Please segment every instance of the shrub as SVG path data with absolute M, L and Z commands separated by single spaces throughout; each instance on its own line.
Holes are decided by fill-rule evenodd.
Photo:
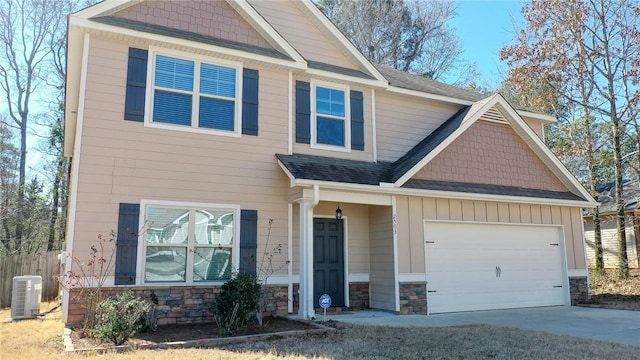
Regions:
M 97 339 L 103 342 L 110 341 L 115 345 L 120 345 L 126 342 L 130 337 L 139 332 L 145 327 L 147 320 L 147 313 L 150 309 L 151 305 L 135 295 L 132 291 L 127 291 L 110 297 L 98 303 L 96 317 L 97 323 L 94 329 L 94 333 Z
M 252 275 L 239 274 L 227 281 L 222 287 L 220 293 L 218 293 L 212 306 L 212 310 L 221 335 L 229 335 L 233 333 L 255 315 L 261 295 L 261 286 L 256 277 Z

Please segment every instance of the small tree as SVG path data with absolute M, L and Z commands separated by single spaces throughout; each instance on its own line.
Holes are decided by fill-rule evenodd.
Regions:
M 100 234 L 97 235 L 97 244 L 91 245 L 88 259 L 82 259 L 78 257 L 73 257 L 72 260 L 77 270 L 71 270 L 57 277 L 57 279 L 64 291 L 68 291 L 72 300 L 81 301 L 85 308 L 85 315 L 80 333 L 85 336 L 90 335 L 90 330 L 94 328 L 96 324 L 96 307 L 103 299 L 102 291 L 108 276 L 112 274 L 116 262 L 114 262 L 116 233 L 112 230 L 107 238 Z

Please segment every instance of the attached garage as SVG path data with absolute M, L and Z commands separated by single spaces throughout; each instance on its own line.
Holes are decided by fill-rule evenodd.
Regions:
M 566 305 L 570 303 L 568 279 L 562 228 L 558 226 L 544 225 L 435 221 L 425 221 L 425 250 L 428 308 L 429 313 L 436 313 L 543 306 Z

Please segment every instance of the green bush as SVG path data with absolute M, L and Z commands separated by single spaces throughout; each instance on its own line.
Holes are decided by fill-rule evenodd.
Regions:
M 136 296 L 132 291 L 126 291 L 110 297 L 98 303 L 96 316 L 97 322 L 94 331 L 96 338 L 102 342 L 110 341 L 115 345 L 120 345 L 124 343 L 133 335 L 145 328 L 147 320 L 147 313 L 152 306 L 141 298 Z
M 229 335 L 233 333 L 255 315 L 260 299 L 260 295 L 261 285 L 253 275 L 245 275 L 239 274 L 225 283 L 222 287 L 220 293 L 217 294 L 214 302 L 212 308 L 219 330 L 222 335 Z

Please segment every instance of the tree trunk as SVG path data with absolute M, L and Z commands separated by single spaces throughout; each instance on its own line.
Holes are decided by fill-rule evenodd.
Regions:
M 47 251 L 52 251 L 55 242 L 56 232 L 55 226 L 58 218 L 58 211 L 60 194 L 61 176 L 64 170 L 64 159 L 62 155 L 59 155 L 58 158 L 52 193 L 52 205 L 50 211 L 50 219 L 48 232 L 48 236 Z
M 597 189 L 598 181 L 596 170 L 596 162 L 594 158 L 594 146 L 592 128 L 592 120 L 589 115 L 589 109 L 584 106 L 586 135 L 587 157 L 587 161 L 590 180 L 589 189 L 593 198 L 597 201 L 599 196 Z M 598 206 L 594 210 L 593 223 L 594 221 L 594 240 L 596 263 L 596 268 L 598 272 L 602 273 L 604 270 L 603 249 L 602 244 L 600 211 Z M 583 87 L 581 87 L 583 100 L 587 98 L 586 93 Z
M 628 261 L 626 243 L 626 229 L 624 209 L 622 166 L 621 151 L 622 153 L 621 145 L 620 122 L 614 114 L 615 106 L 612 106 L 612 117 L 613 133 L 614 151 L 615 173 L 615 188 L 616 192 L 615 203 L 617 221 L 618 259 L 619 276 L 622 278 L 628 278 L 629 274 Z
M 14 243 L 15 241 L 15 250 L 19 253 L 21 248 L 24 228 L 25 210 L 25 194 L 26 172 L 27 137 L 27 120 L 28 112 L 24 111 L 22 114 L 22 122 L 20 128 L 21 137 L 20 146 L 19 169 L 19 182 L 17 198 L 16 225 Z

